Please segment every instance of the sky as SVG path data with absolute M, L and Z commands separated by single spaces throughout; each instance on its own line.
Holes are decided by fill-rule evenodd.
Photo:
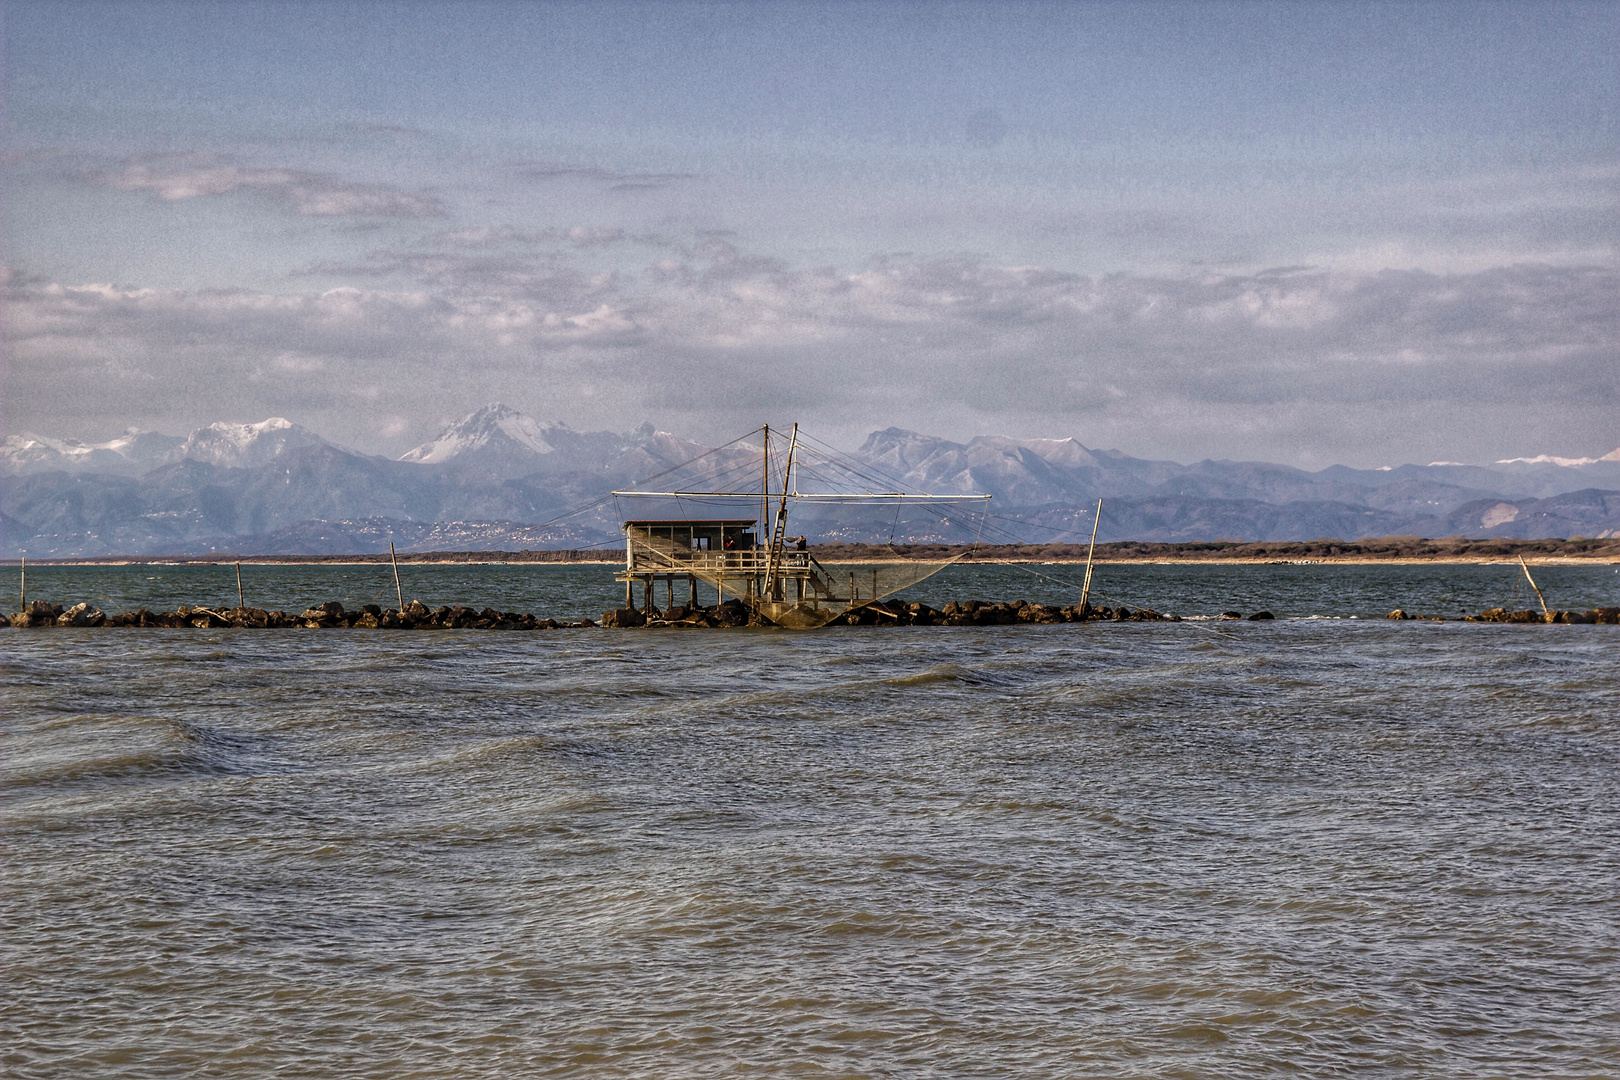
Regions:
M 666 3 L 6 3 L 4 7 L 0 431 L 100 441 L 132 426 L 181 433 L 206 423 L 284 416 L 354 449 L 396 456 L 490 400 L 582 429 L 629 429 L 645 421 L 707 444 L 791 421 L 847 448 L 890 425 L 942 436 L 1064 437 L 1146 458 L 1275 460 L 1307 468 L 1603 454 L 1620 444 L 1620 5 L 1508 3 Z

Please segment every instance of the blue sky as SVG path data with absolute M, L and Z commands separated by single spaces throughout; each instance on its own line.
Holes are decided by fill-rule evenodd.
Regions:
M 1143 456 L 1264 458 L 1311 466 L 1607 452 L 1620 443 L 1620 5 L 1448 4 L 115 4 L 9 4 L 5 11 L 5 431 L 101 439 L 129 425 L 171 430 L 279 414 L 364 450 L 397 454 L 488 399 L 584 427 L 629 427 L 645 419 L 699 440 L 793 419 L 846 444 L 889 424 L 945 435 L 1065 436 Z

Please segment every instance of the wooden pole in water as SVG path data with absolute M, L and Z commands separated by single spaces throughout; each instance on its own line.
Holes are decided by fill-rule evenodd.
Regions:
M 26 555 L 21 556 L 20 573 L 20 611 L 26 613 Z
M 402 592 L 397 564 L 397 558 L 393 542 L 390 540 L 390 555 L 394 578 L 396 586 L 396 596 L 399 605 L 398 609 L 402 614 L 404 608 L 402 596 Z
M 1550 618 L 1550 613 L 1546 604 L 1544 597 L 1531 576 L 1526 563 L 1521 554 L 1519 558 L 1520 563 L 1526 578 L 1535 592 L 1541 605 L 1544 614 L 1544 618 Z
M 1081 601 L 1080 605 L 1082 616 L 1088 611 L 1090 589 L 1092 580 L 1094 551 L 1103 500 L 1099 499 L 1091 538 L 1083 584 Z
M 235 563 L 236 582 L 238 590 L 238 610 L 245 607 L 243 599 L 243 591 L 240 570 L 240 562 Z

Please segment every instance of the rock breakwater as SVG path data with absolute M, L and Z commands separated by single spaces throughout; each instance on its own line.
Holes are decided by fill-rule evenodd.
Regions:
M 1492 608 L 1474 616 L 1467 616 L 1464 621 L 1475 622 L 1571 624 L 1620 624 L 1620 607 L 1600 607 L 1583 611 L 1553 610 L 1545 612 L 1530 610 L 1508 611 L 1502 608 Z M 1389 618 L 1406 617 L 1404 613 L 1392 612 Z
M 407 604 L 402 611 L 367 604 L 357 610 L 346 610 L 341 603 L 333 600 L 297 613 L 248 607 L 217 609 L 183 604 L 174 611 L 154 612 L 146 608 L 109 615 L 84 603 L 64 610 L 61 605 L 36 600 L 23 612 L 12 615 L 8 621 L 12 627 L 49 627 L 243 628 L 258 629 L 291 628 L 327 629 L 338 628 L 383 629 L 482 629 L 529 630 L 592 627 L 592 621 L 562 622 L 525 613 L 505 612 L 490 608 L 477 609 L 462 605 L 431 608 L 417 600 Z
M 978 600 L 952 601 L 937 609 L 923 603 L 890 600 L 873 603 L 836 617 L 826 625 L 863 626 L 981 626 L 1103 621 L 1180 621 L 1179 616 L 1167 615 L 1148 609 L 1111 608 L 1074 605 L 1066 607 L 1037 604 L 1026 601 L 994 602 Z M 769 624 L 740 601 L 733 599 L 714 606 L 692 608 L 677 606 L 664 610 L 621 609 L 604 613 L 602 627 L 711 628 Z
M 713 606 L 611 610 L 600 620 L 560 621 L 531 614 L 457 605 L 432 608 L 417 600 L 399 610 L 368 604 L 351 611 L 335 600 L 294 613 L 250 607 L 220 608 L 181 604 L 175 611 L 139 610 L 108 614 L 85 602 L 69 607 L 38 600 L 0 622 L 14 628 L 70 627 L 304 629 L 468 629 L 537 630 L 575 628 L 718 628 L 772 625 L 736 598 Z M 1043 605 L 1029 602 L 951 601 L 940 608 L 888 599 L 834 617 L 827 626 L 992 626 L 1095 622 L 1180 622 L 1183 618 L 1144 608 Z M 1455 620 L 1394 609 L 1387 620 L 1532 624 L 1620 624 L 1620 607 L 1600 607 L 1582 611 L 1550 611 L 1491 609 Z M 1264 610 L 1246 616 L 1234 610 L 1220 613 L 1222 620 L 1268 621 L 1276 616 Z

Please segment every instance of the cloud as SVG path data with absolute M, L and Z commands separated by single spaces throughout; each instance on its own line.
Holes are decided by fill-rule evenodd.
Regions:
M 512 174 L 519 179 L 539 183 L 564 181 L 583 182 L 617 192 L 629 192 L 661 189 L 682 181 L 693 179 L 696 174 L 685 172 L 658 172 L 622 171 L 608 168 L 550 163 L 522 163 L 512 167 Z
M 479 252 L 400 253 L 376 263 L 393 276 L 387 288 L 348 287 L 281 294 L 243 290 L 167 291 L 15 279 L 4 312 L 12 355 L 9 402 L 37 416 L 104 415 L 149 424 L 177 399 L 193 410 L 218 402 L 339 425 L 330 437 L 367 446 L 367 431 L 342 426 L 385 416 L 437 416 L 451 405 L 498 397 L 568 421 L 625 424 L 650 415 L 699 435 L 789 412 L 835 437 L 893 423 L 948 434 L 1067 435 L 1149 456 L 1334 457 L 1383 463 L 1395 446 L 1406 459 L 1492 459 L 1539 446 L 1525 437 L 1557 432 L 1563 452 L 1612 446 L 1620 392 L 1620 272 L 1603 267 L 1509 266 L 1466 275 L 1289 267 L 1249 274 L 1099 277 L 965 258 L 880 257 L 859 268 L 803 267 L 751 255 L 714 236 L 634 272 L 598 271 Z
M 126 191 L 149 192 L 166 202 L 243 192 L 266 196 L 299 215 L 322 217 L 357 216 L 423 218 L 442 216 L 445 211 L 439 199 L 383 185 L 354 183 L 325 175 L 281 168 L 257 168 L 238 165 L 204 155 L 142 157 L 128 161 L 118 170 L 92 175 L 92 182 Z
M 424 238 L 424 244 L 431 247 L 485 250 L 502 248 L 521 249 L 548 248 L 564 242 L 578 248 L 597 248 L 610 246 L 628 240 L 650 246 L 665 246 L 666 242 L 651 235 L 630 236 L 623 228 L 595 225 L 577 225 L 564 229 L 524 230 L 509 226 L 475 226 L 436 233 Z

